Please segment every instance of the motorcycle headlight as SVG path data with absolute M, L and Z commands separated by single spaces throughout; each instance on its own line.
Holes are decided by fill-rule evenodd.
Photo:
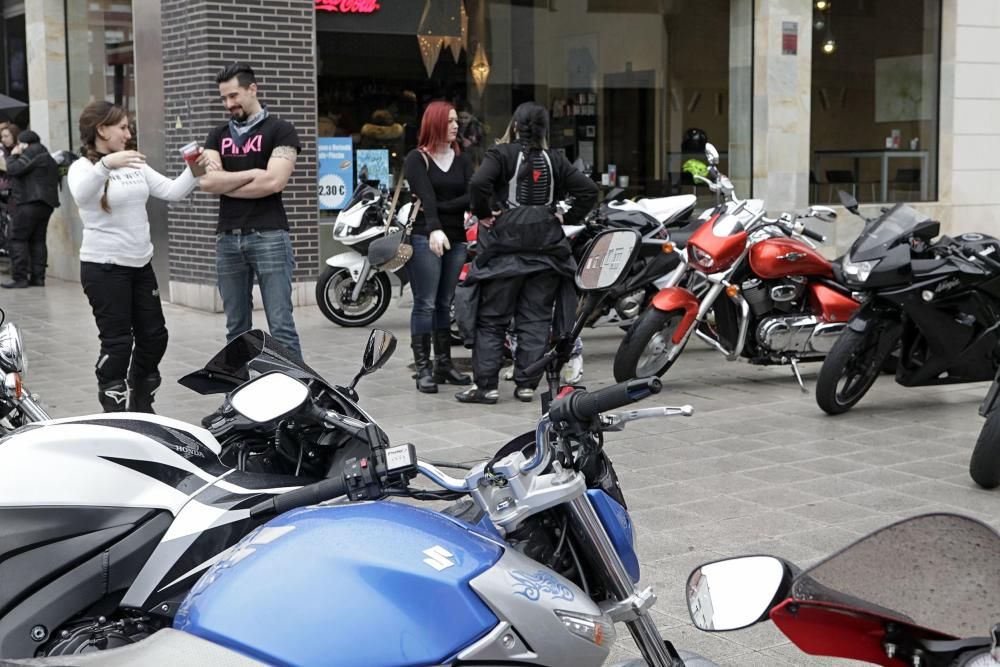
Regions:
M 857 262 L 853 262 L 846 258 L 842 264 L 843 273 L 848 277 L 859 282 L 866 282 L 871 273 L 881 260 L 874 260 Z
M 691 261 L 704 269 L 711 269 L 714 264 L 714 260 L 712 256 L 697 246 L 689 243 L 687 247 L 690 255 Z
M 18 373 L 22 375 L 26 375 L 27 363 L 23 351 L 23 347 L 20 332 L 14 323 L 8 323 L 0 327 L 0 371 L 7 373 Z
M 345 237 L 350 236 L 353 229 L 348 223 L 344 222 L 338 222 L 334 224 L 333 233 L 333 237 L 336 239 Z

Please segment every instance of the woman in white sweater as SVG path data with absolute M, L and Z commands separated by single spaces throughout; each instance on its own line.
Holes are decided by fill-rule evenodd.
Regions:
M 189 195 L 198 183 L 188 167 L 173 181 L 149 167 L 141 153 L 125 148 L 131 137 L 126 109 L 105 101 L 94 101 L 81 112 L 79 127 L 85 157 L 74 162 L 68 172 L 69 189 L 78 206 L 84 229 L 80 252 L 82 285 L 92 307 L 99 332 L 101 348 L 96 367 L 100 402 L 105 412 L 129 410 L 152 413 L 153 396 L 161 381 L 157 366 L 165 353 L 168 337 L 155 274 L 150 263 L 153 252 L 146 203 L 150 196 L 169 201 L 178 201 Z M 205 158 L 200 158 L 207 168 L 212 168 Z

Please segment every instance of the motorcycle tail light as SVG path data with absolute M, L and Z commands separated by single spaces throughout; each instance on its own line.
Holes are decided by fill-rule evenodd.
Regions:
M 692 262 L 700 267 L 700 268 L 708 270 L 712 268 L 714 264 L 714 258 L 707 252 L 695 245 L 689 243 L 687 247 Z

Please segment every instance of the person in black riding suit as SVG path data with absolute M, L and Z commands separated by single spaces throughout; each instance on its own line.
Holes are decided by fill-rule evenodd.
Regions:
M 517 343 L 515 355 L 515 398 L 531 402 L 542 373 L 528 375 L 525 370 L 542 357 L 553 327 L 558 334 L 571 328 L 577 301 L 572 280 L 577 266 L 559 223 L 578 224 L 596 203 L 598 191 L 595 183 L 571 165 L 562 153 L 547 150 L 548 115 L 544 107 L 529 101 L 515 110 L 507 135 L 486 153 L 482 164 L 470 182 L 471 211 L 479 220 L 479 253 L 466 281 L 456 293 L 456 309 L 465 338 L 473 341 L 474 386 L 455 395 L 460 402 L 493 404 L 498 401 L 498 380 L 502 363 L 505 332 L 513 317 Z M 562 220 L 555 210 L 555 203 L 571 195 L 574 203 Z

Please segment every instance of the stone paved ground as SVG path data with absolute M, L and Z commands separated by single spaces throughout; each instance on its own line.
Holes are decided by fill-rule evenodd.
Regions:
M 693 566 L 719 557 L 749 553 L 772 553 L 805 565 L 894 520 L 928 511 L 955 511 L 1000 525 L 1000 494 L 978 490 L 967 476 L 968 459 L 982 422 L 975 411 L 987 384 L 903 390 L 884 377 L 856 409 L 838 418 L 827 417 L 816 407 L 812 394 L 801 394 L 789 370 L 726 362 L 718 353 L 699 347 L 687 350 L 666 379 L 665 390 L 646 404 L 692 404 L 694 417 L 644 421 L 607 440 L 638 528 L 639 552 L 645 582 L 653 585 L 660 599 L 654 610 L 663 634 L 680 647 L 701 653 L 724 665 L 820 665 L 845 662 L 804 656 L 769 624 L 729 634 L 704 634 L 691 627 L 683 597 L 683 584 Z M 531 429 L 540 407 L 514 401 L 511 383 L 504 383 L 501 402 L 494 407 L 456 404 L 450 391 L 427 397 L 414 391 L 408 365 L 408 309 L 395 303 L 379 323 L 401 337 L 397 354 L 382 371 L 361 381 L 362 403 L 396 442 L 413 441 L 424 457 L 464 461 L 486 458 L 511 436 Z M 1 290 L 0 305 L 23 329 L 30 361 L 29 384 L 56 417 L 97 411 L 93 370 L 98 348 L 96 329 L 79 285 L 53 280 L 45 289 Z M 167 305 L 165 309 L 171 340 L 161 371 L 166 380 L 156 403 L 161 414 L 195 422 L 217 406 L 217 399 L 195 395 L 173 381 L 204 364 L 224 342 L 223 316 Z M 357 367 L 368 331 L 343 329 L 330 324 L 315 307 L 297 310 L 296 316 L 308 362 L 331 381 L 349 381 Z M 621 333 L 616 328 L 586 332 L 586 381 L 593 389 L 611 382 L 611 361 Z M 625 639 L 616 648 L 617 658 L 635 654 L 635 646 Z M 805 365 L 804 378 L 811 389 L 818 367 Z

